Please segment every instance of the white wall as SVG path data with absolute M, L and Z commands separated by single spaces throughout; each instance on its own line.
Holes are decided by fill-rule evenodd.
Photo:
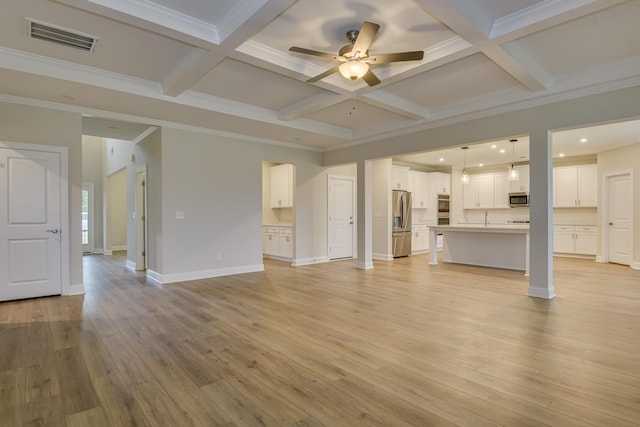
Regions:
M 104 243 L 103 206 L 104 155 L 105 153 L 105 147 L 103 138 L 88 136 L 82 136 L 82 179 L 83 183 L 94 183 L 94 222 L 93 226 L 94 230 L 94 253 L 102 253 L 105 247 Z
M 62 232 L 69 238 L 69 283 L 62 283 L 63 293 L 78 292 L 83 292 L 82 260 L 81 217 L 82 164 L 82 141 L 81 136 L 82 126 L 80 114 L 59 111 L 43 108 L 5 102 L 0 102 L 0 140 L 10 142 L 67 147 L 69 171 L 68 179 L 69 201 L 68 207 L 69 215 L 69 229 Z
M 599 153 L 598 158 L 598 164 L 599 182 L 601 186 L 604 183 L 603 178 L 605 174 L 618 171 L 633 170 L 634 225 L 634 235 L 633 240 L 634 252 L 633 263 L 636 268 L 640 268 L 640 144 L 636 143 L 622 148 Z M 603 209 L 598 211 L 598 225 L 602 226 L 603 222 Z M 601 206 L 603 202 L 603 191 L 599 191 L 599 203 Z M 600 243 L 599 246 L 598 255 L 602 256 L 602 248 Z M 603 234 L 599 233 L 600 237 Z
M 327 211 L 326 182 L 327 169 L 320 166 L 321 153 L 230 139 L 225 137 L 167 128 L 163 128 L 161 138 L 162 190 L 161 213 L 162 219 L 160 248 L 162 261 L 157 265 L 160 280 L 164 282 L 258 270 L 262 269 L 262 162 L 266 160 L 281 163 L 293 163 L 296 167 L 295 223 L 296 227 L 295 259 L 301 261 L 326 258 Z M 184 220 L 176 219 L 176 212 L 184 212 Z

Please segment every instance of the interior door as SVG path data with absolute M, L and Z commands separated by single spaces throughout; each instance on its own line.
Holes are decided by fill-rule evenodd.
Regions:
M 352 258 L 354 255 L 353 251 L 354 213 L 353 187 L 354 183 L 352 178 L 339 178 L 331 177 L 329 180 L 329 199 L 328 203 L 329 213 L 328 235 L 329 251 L 329 259 Z
M 7 202 L 0 206 L 0 274 L 0 301 L 61 294 L 61 204 L 61 185 L 60 178 L 61 162 L 59 153 L 0 148 L 0 197 Z
M 609 227 L 609 261 L 615 263 L 630 265 L 632 256 L 632 233 L 633 211 L 633 198 L 631 178 L 629 174 L 610 177 L 608 186 L 609 196 L 609 219 L 608 223 Z

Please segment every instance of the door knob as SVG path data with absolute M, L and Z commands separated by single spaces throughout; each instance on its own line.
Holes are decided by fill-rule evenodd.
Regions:
M 58 229 L 49 229 L 45 231 L 53 234 L 57 234 L 61 231 Z
M 613 223 L 611 222 L 608 223 L 610 224 L 608 225 L 613 226 Z

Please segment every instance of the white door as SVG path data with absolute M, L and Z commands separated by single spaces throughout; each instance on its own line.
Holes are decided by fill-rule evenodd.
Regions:
M 1 301 L 61 294 L 61 234 L 66 230 L 61 230 L 61 184 L 60 180 L 61 162 L 59 153 L 0 148 L 0 197 L 7 202 L 0 207 L 0 295 Z
M 609 200 L 609 217 L 608 221 L 609 231 L 609 261 L 615 263 L 630 265 L 632 256 L 632 232 L 633 210 L 633 196 L 631 179 L 629 174 L 614 176 L 609 178 L 608 192 Z
M 147 266 L 147 259 L 146 255 L 147 247 L 147 223 L 146 219 L 147 213 L 146 173 L 146 167 L 143 167 L 137 171 L 137 181 L 135 218 L 136 222 L 136 254 L 134 258 L 136 262 L 136 271 L 146 270 Z
M 353 254 L 354 210 L 353 187 L 354 183 L 352 178 L 342 178 L 330 177 L 328 192 L 329 196 L 328 205 L 328 214 L 329 218 L 328 231 L 329 259 L 351 258 L 355 255 Z

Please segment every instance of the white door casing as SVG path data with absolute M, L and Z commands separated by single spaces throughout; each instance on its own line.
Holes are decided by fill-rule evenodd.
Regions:
M 328 256 L 330 260 L 336 259 L 351 258 L 354 256 L 354 233 L 355 229 L 354 224 L 354 177 L 344 177 L 330 176 L 328 180 Z
M 608 242 L 603 253 L 607 255 L 607 261 L 627 265 L 631 265 L 633 253 L 633 190 L 632 177 L 631 173 L 626 173 L 604 177 L 607 181 L 605 187 L 607 190 L 606 203 L 607 209 L 605 217 L 606 224 L 603 229 L 606 230 L 607 235 L 604 241 Z
M 94 222 L 95 217 L 94 204 L 94 183 L 82 183 L 83 199 L 84 199 L 86 193 L 87 201 L 87 211 L 82 213 L 83 249 L 83 253 L 93 253 L 94 249 L 94 239 L 95 235 Z
M 7 148 L 0 147 L 0 197 L 6 201 L 0 209 L 0 296 L 0 300 L 10 300 L 62 294 L 62 245 L 63 233 L 69 232 L 62 229 L 62 210 L 61 153 Z
M 139 271 L 147 269 L 147 210 L 146 169 L 146 165 L 137 168 L 136 197 L 135 221 L 136 227 L 136 252 L 135 257 L 136 265 L 135 269 Z

